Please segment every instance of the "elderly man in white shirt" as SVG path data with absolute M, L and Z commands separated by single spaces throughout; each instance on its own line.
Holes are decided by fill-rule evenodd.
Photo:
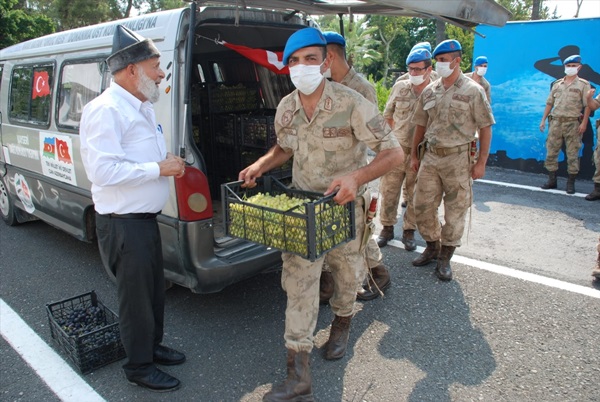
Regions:
M 103 261 L 116 275 L 119 303 L 119 321 L 121 337 L 127 356 L 127 361 L 123 368 L 129 382 L 159 392 L 175 390 L 180 386 L 180 381 L 157 368 L 155 364 L 170 365 L 183 363 L 186 355 L 160 344 L 163 339 L 164 305 L 164 278 L 161 240 L 156 217 L 164 206 L 169 194 L 168 176 L 182 177 L 185 165 L 181 158 L 167 152 L 161 128 L 156 123 L 152 103 L 157 101 L 159 96 L 158 85 L 165 76 L 160 66 L 160 54 L 152 42 L 121 26 L 117 26 L 114 37 L 112 53 L 107 62 L 114 80 L 110 87 L 84 108 L 80 126 L 82 160 L 88 177 L 92 184 L 91 190 L 96 212 L 96 228 L 100 253 Z

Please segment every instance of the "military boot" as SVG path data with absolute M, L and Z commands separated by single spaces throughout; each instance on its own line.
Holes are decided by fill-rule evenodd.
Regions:
M 430 242 L 428 240 L 426 248 L 421 255 L 412 261 L 413 266 L 423 266 L 437 259 L 440 249 L 440 241 L 436 241 Z
M 592 276 L 594 277 L 594 281 L 600 282 L 600 253 L 599 251 L 595 269 L 592 272 Z
M 416 248 L 416 242 L 414 238 L 414 230 L 403 230 L 403 235 L 401 240 L 405 247 L 406 252 L 407 251 L 414 251 Z
M 362 289 L 357 292 L 357 300 L 366 301 L 372 300 L 380 296 L 391 284 L 391 279 L 387 267 L 380 263 L 379 265 L 369 270 L 369 274 Z
M 452 280 L 452 272 L 450 262 L 456 247 L 452 246 L 442 246 L 439 255 L 436 268 L 436 274 L 439 279 L 444 281 L 448 281 Z
M 575 186 L 576 174 L 569 174 L 566 188 L 566 193 L 569 194 L 574 194 L 575 192 Z
M 347 347 L 349 336 L 349 332 L 352 316 L 342 317 L 336 315 L 332 323 L 329 338 L 324 348 L 324 357 L 328 360 L 334 360 L 342 358 L 345 354 Z
M 594 183 L 594 188 L 592 192 L 590 194 L 586 195 L 585 199 L 589 201 L 600 200 L 600 183 Z
M 540 187 L 543 189 L 556 189 L 557 187 L 557 172 L 555 171 L 553 172 L 549 172 L 548 175 L 548 181 Z
M 394 237 L 394 227 L 392 226 L 383 226 L 383 228 L 379 235 L 377 239 L 377 243 L 379 247 L 383 247 L 387 245 L 389 240 L 390 242 Z
M 287 379 L 281 384 L 275 387 L 269 392 L 263 396 L 263 401 L 272 402 L 305 402 L 314 401 L 312 389 L 312 381 L 309 361 L 310 355 L 307 351 L 298 352 L 288 349 L 287 360 Z
M 334 291 L 334 282 L 333 277 L 331 272 L 326 271 L 322 271 L 320 278 L 320 293 L 319 291 L 320 304 L 327 304 L 333 295 Z

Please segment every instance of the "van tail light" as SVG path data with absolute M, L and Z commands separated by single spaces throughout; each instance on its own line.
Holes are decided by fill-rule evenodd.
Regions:
M 183 221 L 193 221 L 207 219 L 213 217 L 212 203 L 208 181 L 204 173 L 194 167 L 188 166 L 185 170 L 185 174 L 180 178 L 175 178 L 175 185 L 179 214 L 179 219 Z

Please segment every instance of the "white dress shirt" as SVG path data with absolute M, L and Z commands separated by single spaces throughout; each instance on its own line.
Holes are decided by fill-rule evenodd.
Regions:
M 81 155 L 87 175 L 92 184 L 91 190 L 96 211 L 101 214 L 152 213 L 160 211 L 167 201 L 169 190 L 168 177 L 160 176 L 158 163 L 166 158 L 166 149 L 164 137 L 160 128 L 156 123 L 153 105 L 149 102 L 142 102 L 113 81 L 110 87 L 99 96 L 86 105 L 82 114 L 80 130 L 81 142 Z

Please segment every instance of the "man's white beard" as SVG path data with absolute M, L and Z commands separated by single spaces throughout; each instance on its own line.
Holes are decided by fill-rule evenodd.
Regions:
M 138 71 L 140 78 L 137 84 L 137 90 L 142 93 L 149 102 L 154 103 L 159 100 L 160 93 L 159 88 L 153 80 L 147 76 L 145 72 L 142 67 L 138 66 Z

